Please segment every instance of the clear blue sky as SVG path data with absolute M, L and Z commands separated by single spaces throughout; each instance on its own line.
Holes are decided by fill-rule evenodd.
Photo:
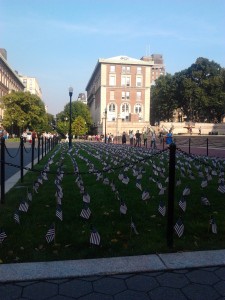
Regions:
M 196 61 L 197 57 L 204 57 L 215 61 L 225 68 L 225 0 L 122 0 L 0 0 L 0 47 L 7 50 L 9 65 L 20 73 L 29 76 L 36 77 L 42 89 L 43 95 L 43 100 L 48 107 L 48 112 L 54 114 L 60 112 L 69 101 L 68 89 L 70 85 L 74 88 L 73 99 L 76 99 L 80 92 L 84 92 L 87 83 L 99 58 L 108 58 L 120 55 L 125 55 L 139 59 L 144 55 L 156 53 L 163 55 L 167 73 L 173 74 L 187 68 Z

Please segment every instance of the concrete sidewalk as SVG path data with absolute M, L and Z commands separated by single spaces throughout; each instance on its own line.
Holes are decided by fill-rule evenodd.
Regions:
M 74 299 L 85 300 L 217 300 L 225 299 L 225 250 L 219 250 L 217 251 L 203 251 L 139 256 L 81 260 L 34 263 L 21 263 L 4 265 L 0 265 L 0 300 L 24 299 L 35 300 L 70 300 Z
M 0 282 L 15 281 L 37 280 L 44 279 L 53 279 L 77 277 L 115 274 L 139 272 L 164 271 L 191 268 L 208 267 L 225 265 L 225 249 L 223 250 L 188 252 L 146 255 L 123 257 L 104 258 L 96 259 L 90 259 L 62 261 L 49 262 L 27 263 L 5 264 L 0 264 Z

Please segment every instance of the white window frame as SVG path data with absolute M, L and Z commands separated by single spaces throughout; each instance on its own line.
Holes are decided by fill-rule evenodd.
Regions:
M 114 75 L 110 75 L 109 81 L 109 85 L 111 86 L 115 86 L 116 84 L 116 76 Z
M 115 65 L 110 65 L 110 73 L 115 73 Z
M 136 76 L 136 86 L 138 87 L 142 87 L 142 77 L 140 76 Z
M 136 100 L 141 101 L 142 99 L 142 92 L 141 91 L 137 91 L 136 94 Z

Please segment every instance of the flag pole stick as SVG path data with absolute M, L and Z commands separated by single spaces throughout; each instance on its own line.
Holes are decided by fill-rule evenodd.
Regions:
M 168 194 L 168 209 L 167 228 L 167 245 L 169 248 L 173 248 L 173 236 L 174 208 L 174 200 L 175 180 L 175 167 L 176 161 L 175 163 L 176 157 L 176 145 L 173 143 L 171 143 L 169 149 L 170 150 L 169 157 L 169 175 Z
M 55 223 L 53 223 L 54 225 L 54 234 L 55 232 L 54 237 L 54 245 L 56 245 L 56 236 Z

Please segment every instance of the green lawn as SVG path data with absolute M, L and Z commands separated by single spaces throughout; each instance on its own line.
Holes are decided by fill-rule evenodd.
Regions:
M 184 234 L 179 238 L 174 232 L 174 245 L 172 249 L 167 247 L 167 211 L 164 217 L 158 211 L 160 201 L 164 202 L 167 208 L 168 190 L 168 164 L 169 150 L 155 153 L 121 145 L 107 145 L 100 143 L 77 142 L 69 153 L 67 145 L 58 146 L 35 167 L 35 171 L 25 174 L 23 186 L 19 183 L 6 194 L 6 203 L 0 206 L 0 225 L 7 236 L 1 244 L 0 258 L 3 263 L 42 261 L 121 256 L 179 251 L 222 249 L 225 245 L 225 205 L 224 194 L 218 191 L 218 178 L 224 178 L 224 161 L 202 157 L 193 158 L 177 151 L 176 184 L 181 180 L 181 184 L 175 187 L 175 200 L 174 225 L 180 216 L 184 225 Z M 63 222 L 56 215 L 56 183 L 57 171 L 64 171 L 64 175 L 59 184 L 63 190 L 62 204 Z M 80 214 L 84 204 L 82 194 L 78 185 L 78 178 L 83 181 L 84 190 L 90 195 L 90 205 L 91 215 L 88 220 L 81 218 Z M 28 212 L 20 212 L 20 225 L 15 222 L 13 216 L 23 199 L 29 204 Z M 43 180 L 36 193 L 32 188 L 40 173 L 46 166 L 50 166 L 47 172 L 48 180 Z M 92 224 L 97 230 L 101 238 L 100 246 L 90 244 L 90 231 Z M 185 197 L 187 211 L 183 212 L 178 203 L 186 186 L 190 187 L 190 195 Z M 55 240 L 49 243 L 45 240 L 45 236 L 52 223 L 55 227 Z M 213 234 L 209 222 L 211 214 L 215 217 L 218 234 Z M 118 178 L 119 174 L 128 175 L 129 183 L 125 184 Z M 201 196 L 207 196 L 211 206 L 206 206 L 201 203 Z M 120 214 L 120 206 L 124 201 L 127 207 L 127 214 Z M 149 200 L 142 200 L 142 194 L 145 189 L 151 194 Z M 212 178 L 208 175 L 207 187 L 201 188 L 201 181 L 210 173 Z M 137 174 L 142 175 L 140 181 L 142 191 L 136 187 Z M 159 195 L 159 183 L 166 188 L 164 195 Z M 107 179 L 115 184 L 115 191 L 106 183 Z M 130 229 L 132 219 L 139 234 Z M 32 193 L 32 201 L 27 200 L 27 190 Z M 97 179 L 97 170 L 102 171 L 103 178 Z M 52 156 L 52 164 L 47 160 Z

